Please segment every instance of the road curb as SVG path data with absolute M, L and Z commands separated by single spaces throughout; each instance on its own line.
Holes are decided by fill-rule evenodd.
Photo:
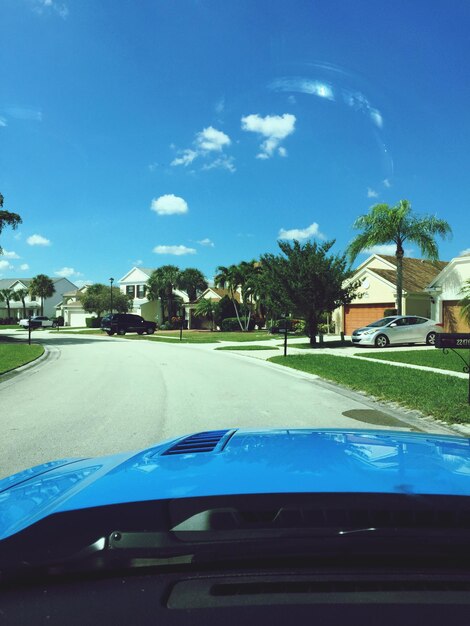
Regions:
M 41 364 L 50 358 L 51 351 L 48 347 L 42 344 L 38 343 L 34 345 L 40 345 L 44 348 L 44 352 L 40 355 L 27 363 L 23 365 L 6 371 L 0 374 L 0 383 L 10 379 L 28 370 Z

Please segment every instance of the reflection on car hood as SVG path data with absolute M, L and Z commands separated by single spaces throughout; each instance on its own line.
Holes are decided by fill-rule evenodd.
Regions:
M 172 440 L 142 451 L 92 459 L 69 459 L 37 467 L 0 482 L 0 539 L 14 533 L 44 517 L 53 513 L 104 505 L 160 499 L 221 495 L 268 493 L 393 493 L 470 495 L 470 440 L 459 437 L 366 430 L 241 430 L 233 429 L 201 433 Z

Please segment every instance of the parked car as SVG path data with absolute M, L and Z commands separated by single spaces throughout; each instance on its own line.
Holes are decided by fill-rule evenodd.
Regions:
M 361 345 L 374 346 L 383 348 L 391 344 L 405 344 L 424 343 L 428 345 L 434 345 L 437 333 L 442 332 L 442 324 L 430 319 L 418 316 L 404 315 L 400 316 L 388 316 L 371 323 L 366 326 L 353 331 L 351 338 L 352 344 Z
M 50 319 L 45 316 L 34 316 L 29 319 L 29 318 L 20 319 L 19 324 L 21 326 L 27 328 L 31 325 L 31 328 L 51 328 L 57 326 L 57 319 Z
M 139 451 L 98 458 L 69 458 L 39 465 L 0 481 L 0 587 L 2 624 L 146 624 L 207 626 L 211 624 L 366 624 L 378 615 L 381 626 L 401 624 L 467 624 L 469 599 L 470 441 L 463 437 L 392 431 L 278 428 L 254 430 L 225 429 L 186 435 Z
M 152 334 L 156 331 L 156 324 L 157 323 L 145 320 L 141 316 L 133 314 L 125 314 L 119 313 L 117 314 L 109 315 L 103 318 L 101 324 L 101 329 L 107 332 L 108 335 L 112 335 L 116 333 L 120 335 L 124 335 L 128 332 L 135 332 L 141 335 L 145 333 Z

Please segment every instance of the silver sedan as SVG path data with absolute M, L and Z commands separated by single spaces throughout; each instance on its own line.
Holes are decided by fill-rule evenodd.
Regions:
M 434 345 L 437 333 L 442 332 L 442 324 L 436 322 L 427 318 L 416 316 L 406 315 L 404 316 L 389 316 L 373 322 L 366 326 L 353 331 L 351 338 L 353 345 L 363 345 L 379 347 L 383 348 L 391 344 L 401 344 L 424 343 L 428 345 Z

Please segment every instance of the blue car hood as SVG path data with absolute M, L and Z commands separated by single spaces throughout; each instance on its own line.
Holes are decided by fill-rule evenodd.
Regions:
M 68 459 L 42 465 L 0 481 L 0 540 L 51 514 L 91 507 L 141 501 L 208 496 L 268 493 L 386 493 L 470 496 L 470 440 L 461 437 L 360 430 L 232 430 L 199 433 L 168 441 L 143 451 L 91 459 Z

